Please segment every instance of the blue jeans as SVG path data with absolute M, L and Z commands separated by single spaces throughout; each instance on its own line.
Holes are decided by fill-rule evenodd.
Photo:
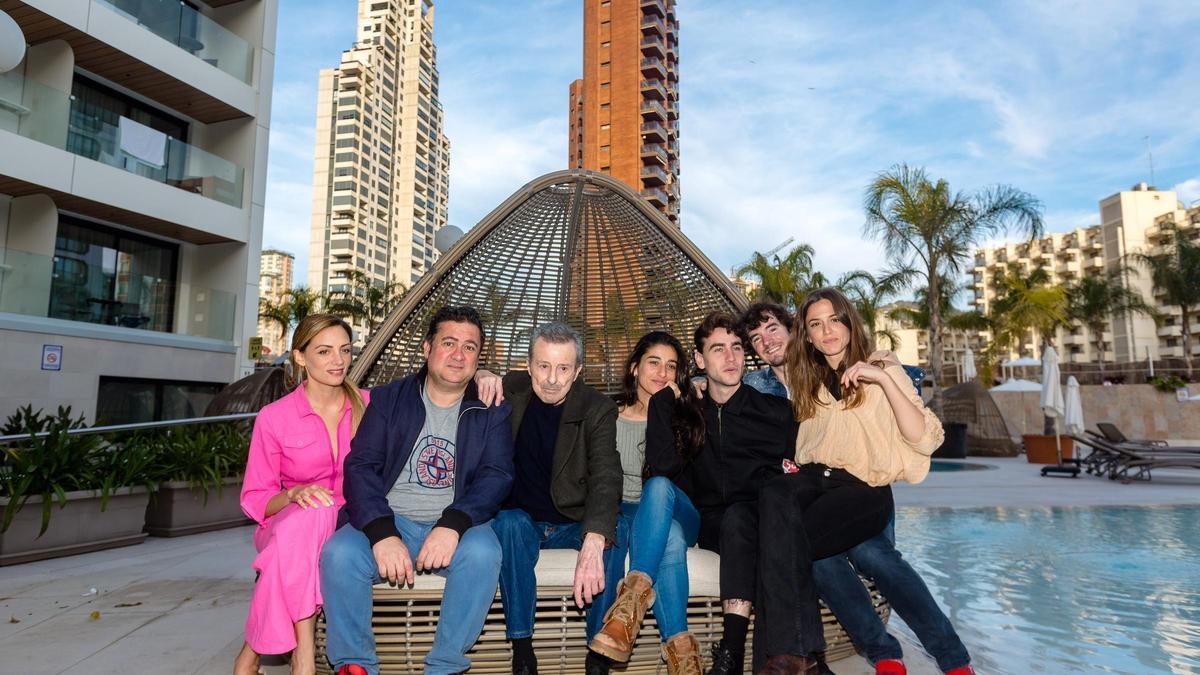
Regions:
M 345 664 L 359 664 L 371 675 L 378 675 L 379 666 L 372 629 L 372 585 L 382 581 L 372 548 L 366 536 L 352 526 L 342 526 L 324 545 L 320 562 L 321 584 L 327 627 L 326 653 L 335 671 Z M 486 524 L 469 528 L 459 541 L 448 568 L 436 572 L 446 579 L 438 622 L 432 647 L 425 659 L 425 673 L 439 675 L 459 672 L 470 668 L 470 661 L 465 655 L 479 637 L 489 608 L 494 599 L 501 558 L 501 548 L 491 527 Z M 414 560 L 433 525 L 420 523 L 396 515 L 395 522 L 410 555 Z
M 633 522 L 630 546 L 630 570 L 644 573 L 653 581 L 656 596 L 653 608 L 662 641 L 688 630 L 686 612 L 689 593 L 689 586 L 686 556 L 687 548 L 696 543 L 699 531 L 700 517 L 687 495 L 664 476 L 649 478 L 644 484 L 640 503 L 622 503 L 622 513 Z
M 969 654 L 954 629 L 919 575 L 894 547 L 894 519 L 883 532 L 842 554 L 815 561 L 813 565 L 814 576 L 819 594 L 855 643 L 872 662 L 887 659 L 902 659 L 902 648 L 897 639 L 889 634 L 873 608 L 868 592 L 858 577 L 858 572 L 873 580 L 892 608 L 912 629 L 925 649 L 935 658 L 943 672 L 970 664 Z
M 492 524 L 503 551 L 499 584 L 506 625 L 506 634 L 509 639 L 532 638 L 535 612 L 537 585 L 535 569 L 541 549 L 580 549 L 583 538 L 582 524 L 577 522 L 561 524 L 535 521 L 523 509 L 504 509 L 498 513 Z M 601 594 L 594 598 L 587 610 L 587 637 L 589 641 L 603 625 L 603 617 L 615 598 L 617 585 L 624 575 L 624 564 L 628 538 L 628 527 L 623 518 L 617 518 L 617 541 L 605 549 L 603 557 L 605 585 Z

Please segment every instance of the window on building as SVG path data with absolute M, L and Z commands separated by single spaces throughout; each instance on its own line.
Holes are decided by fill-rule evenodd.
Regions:
M 143 236 L 105 227 L 64 215 L 60 215 L 53 266 L 48 316 L 69 320 L 170 332 L 173 324 L 178 249 L 176 245 Z
M 188 139 L 189 124 L 163 111 L 134 99 L 79 74 L 75 74 L 72 85 L 66 149 L 75 154 L 92 159 L 100 159 L 102 153 L 117 153 L 113 141 L 122 117 L 160 132 L 169 137 L 185 143 Z M 165 175 L 165 167 L 157 170 Z M 148 164 L 144 170 L 153 171 Z
M 208 405 L 224 385 L 220 383 L 164 380 L 101 376 L 99 382 L 96 418 L 96 425 L 125 424 L 197 417 L 203 416 Z

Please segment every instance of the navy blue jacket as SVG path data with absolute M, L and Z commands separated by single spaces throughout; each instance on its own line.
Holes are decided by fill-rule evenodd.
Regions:
M 424 367 L 420 372 L 371 390 L 371 399 L 345 458 L 343 489 L 346 503 L 339 514 L 338 527 L 347 523 L 362 531 L 372 544 L 390 536 L 399 536 L 387 495 L 406 465 L 425 420 L 425 409 L 420 395 L 426 373 Z M 471 527 L 485 523 L 494 517 L 510 490 L 513 478 L 513 438 L 510 423 L 511 406 L 507 401 L 498 406 L 487 407 L 479 399 L 473 381 L 465 392 L 460 408 L 456 445 L 454 498 L 435 525 L 455 529 L 461 535 Z

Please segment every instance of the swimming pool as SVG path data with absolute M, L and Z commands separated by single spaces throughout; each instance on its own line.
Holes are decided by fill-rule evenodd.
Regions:
M 1106 507 L 1102 508 L 947 510 L 901 508 L 897 513 L 897 546 L 920 572 L 962 636 L 980 673 L 1200 673 L 1200 507 Z
M 935 472 L 945 472 L 968 471 L 985 470 L 994 469 L 995 467 L 983 464 L 959 461 L 948 461 L 935 459 L 931 461 L 930 471 Z

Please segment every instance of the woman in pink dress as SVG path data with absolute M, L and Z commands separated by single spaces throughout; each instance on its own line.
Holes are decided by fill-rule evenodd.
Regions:
M 263 408 L 255 421 L 241 498 L 243 512 L 260 524 L 253 537 L 258 554 L 252 566 L 258 574 L 246 624 L 246 641 L 234 664 L 234 675 L 257 674 L 260 655 L 292 652 L 291 671 L 297 675 L 315 673 L 314 618 L 321 605 L 318 564 L 322 544 L 335 530 L 338 510 L 342 505 L 342 462 L 368 402 L 369 392 L 358 389 L 347 376 L 350 364 L 352 334 L 349 324 L 336 316 L 321 314 L 305 317 L 293 334 L 291 361 L 302 382 L 291 393 Z

